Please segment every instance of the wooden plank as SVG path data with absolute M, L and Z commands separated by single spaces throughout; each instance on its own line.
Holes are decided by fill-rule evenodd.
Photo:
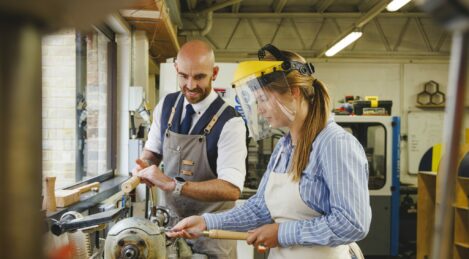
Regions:
M 56 202 L 56 206 L 59 207 L 65 207 L 80 201 L 80 194 L 87 192 L 93 189 L 94 188 L 99 188 L 100 184 L 99 182 L 95 182 L 76 188 L 77 189 L 65 190 L 60 190 L 55 192 Z

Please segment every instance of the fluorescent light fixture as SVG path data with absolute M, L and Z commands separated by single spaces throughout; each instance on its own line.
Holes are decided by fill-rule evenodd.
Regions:
M 394 0 L 388 4 L 386 8 L 388 11 L 393 12 L 398 10 L 405 5 L 411 1 L 412 0 Z
M 333 56 L 340 51 L 362 36 L 363 33 L 358 31 L 354 31 L 349 34 L 326 51 L 325 54 L 327 56 Z

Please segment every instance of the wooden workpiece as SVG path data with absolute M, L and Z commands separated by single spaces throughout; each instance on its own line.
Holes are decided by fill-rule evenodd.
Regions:
M 80 201 L 80 194 L 87 192 L 93 189 L 99 189 L 100 184 L 99 182 L 95 182 L 76 188 L 77 189 L 65 190 L 60 190 L 55 192 L 56 202 L 57 207 L 65 207 Z
M 136 176 L 132 176 L 131 178 L 123 183 L 122 182 L 121 189 L 123 192 L 128 194 L 129 193 L 137 187 L 140 183 L 140 178 Z

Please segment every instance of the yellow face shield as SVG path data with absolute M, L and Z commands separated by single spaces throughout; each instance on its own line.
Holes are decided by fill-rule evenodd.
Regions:
M 282 61 L 247 61 L 239 63 L 238 67 L 235 73 L 235 79 L 233 86 L 239 99 L 250 132 L 250 136 L 256 140 L 260 140 L 272 136 L 272 128 L 288 127 L 294 119 L 296 114 L 296 103 L 286 77 L 288 71 L 282 70 Z

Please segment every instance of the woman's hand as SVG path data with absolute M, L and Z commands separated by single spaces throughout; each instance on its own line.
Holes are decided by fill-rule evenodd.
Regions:
M 256 229 L 248 231 L 250 234 L 246 240 L 249 245 L 254 245 L 255 247 L 264 246 L 269 248 L 273 248 L 278 246 L 278 226 L 277 222 L 272 224 L 267 224 L 260 227 Z
M 190 239 L 199 238 L 197 237 L 201 236 L 203 231 L 206 230 L 206 226 L 204 218 L 201 216 L 192 216 L 185 218 L 179 222 L 168 232 L 165 233 L 169 237 L 180 237 Z

